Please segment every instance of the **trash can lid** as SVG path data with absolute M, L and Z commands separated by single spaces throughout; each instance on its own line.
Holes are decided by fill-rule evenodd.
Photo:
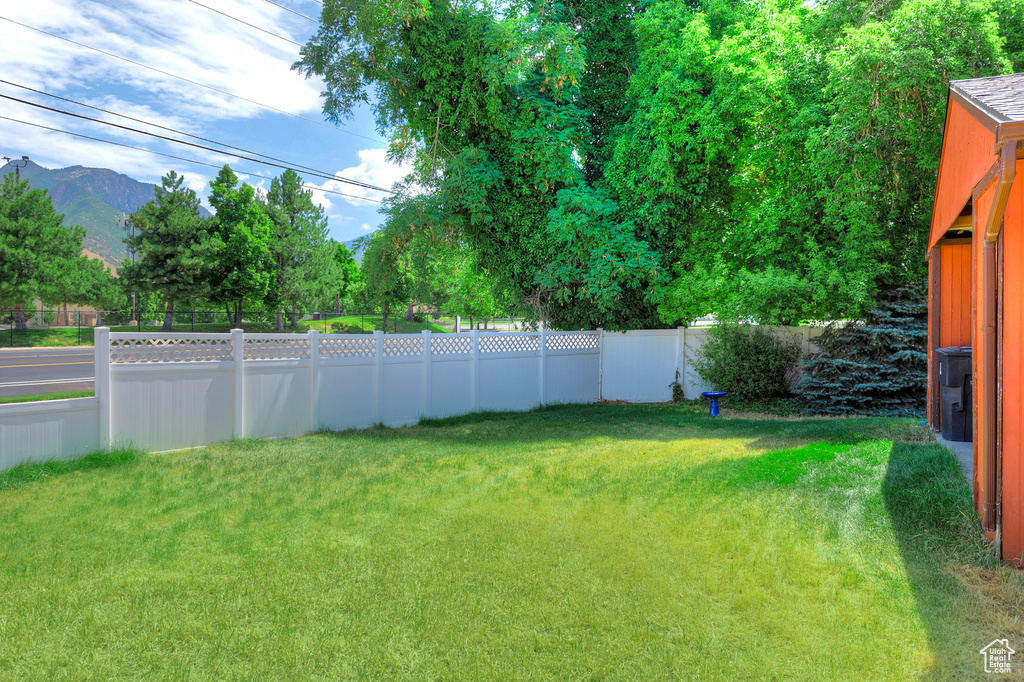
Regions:
M 972 352 L 972 346 L 952 346 L 937 349 L 936 352 L 950 356 L 969 356 Z

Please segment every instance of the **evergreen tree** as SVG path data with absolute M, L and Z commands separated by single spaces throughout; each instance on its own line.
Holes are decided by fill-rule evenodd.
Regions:
M 301 176 L 289 168 L 279 177 L 272 180 L 267 202 L 274 229 L 270 247 L 277 274 L 277 289 L 272 293 L 278 304 L 276 320 L 277 331 L 283 331 L 283 318 L 281 304 L 290 304 L 292 311 L 291 326 L 297 326 L 296 311 L 298 306 L 322 297 L 326 293 L 336 290 L 342 274 L 335 260 L 335 249 L 328 237 L 327 221 L 323 208 L 312 201 L 312 192 L 303 189 Z
M 13 174 L 6 174 L 0 186 L 0 305 L 15 307 L 15 329 L 26 330 L 25 305 L 48 286 L 52 286 L 67 269 L 68 264 L 76 262 L 81 253 L 85 230 L 76 226 L 68 228 L 63 225 L 63 216 L 57 213 L 46 190 L 30 189 L 28 180 L 19 181 Z
M 234 304 L 234 326 L 240 326 L 244 300 L 265 301 L 276 285 L 276 267 L 270 252 L 270 247 L 273 224 L 262 203 L 257 196 L 253 187 L 244 183 L 239 185 L 237 176 L 226 164 L 211 183 L 210 203 L 217 212 L 212 227 L 218 241 L 211 257 L 211 301 L 228 306 Z
M 832 323 L 816 341 L 820 351 L 804 360 L 803 376 L 793 390 L 804 397 L 811 413 L 840 415 L 855 414 L 900 415 L 923 413 L 926 404 L 927 368 L 927 286 L 922 283 L 898 288 L 879 296 L 877 307 L 868 314 L 865 322 Z
M 131 218 L 137 229 L 135 236 L 123 240 L 138 253 L 135 264 L 125 260 L 120 275 L 123 280 L 133 282 L 142 289 L 156 291 L 167 300 L 162 330 L 171 332 L 175 302 L 201 299 L 210 293 L 209 256 L 213 247 L 206 224 L 199 211 L 199 199 L 195 192 L 183 185 L 184 178 L 171 170 L 155 189 L 155 197 L 136 211 Z

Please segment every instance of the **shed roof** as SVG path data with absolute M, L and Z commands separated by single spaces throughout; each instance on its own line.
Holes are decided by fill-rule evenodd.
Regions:
M 998 123 L 1024 121 L 1024 73 L 953 81 L 949 85 L 952 90 L 963 97 Z

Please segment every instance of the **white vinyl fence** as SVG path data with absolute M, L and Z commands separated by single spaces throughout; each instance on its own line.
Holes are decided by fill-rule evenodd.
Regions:
M 422 418 L 439 418 L 479 411 L 524 411 L 547 404 L 596 402 L 600 399 L 658 403 L 672 399 L 669 384 L 679 375 L 688 398 L 696 398 L 704 388 L 691 363 L 706 336 L 707 328 L 606 333 L 601 330 L 576 332 L 474 332 L 459 334 L 372 335 L 270 334 L 199 334 L 111 333 L 106 328 L 95 329 L 96 397 L 0 405 L 0 471 L 25 462 L 79 456 L 92 451 L 129 446 L 157 452 L 191 447 L 244 437 L 266 438 L 296 436 L 315 431 L 414 424 Z M 813 330 L 782 328 L 777 333 L 802 335 L 804 350 L 809 351 Z
M 701 393 L 712 389 L 696 370 L 695 361 L 712 327 L 706 326 L 663 330 L 640 330 L 621 333 L 603 332 L 602 337 L 602 399 L 638 403 L 666 402 L 672 399 L 671 384 L 678 378 L 687 399 L 698 399 Z M 813 341 L 823 333 L 824 327 L 774 327 L 770 330 L 782 339 L 799 344 L 804 355 L 819 351 Z

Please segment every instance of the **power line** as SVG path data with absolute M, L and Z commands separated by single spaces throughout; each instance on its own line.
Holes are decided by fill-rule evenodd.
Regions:
M 192 159 L 168 154 L 144 148 L 86 135 L 22 120 L 0 115 L 0 120 L 4 120 L 85 139 L 143 152 L 167 158 L 173 159 L 207 167 L 219 169 L 219 165 Z M 381 200 L 362 197 L 319 187 L 315 185 L 303 184 L 304 188 L 370 202 L 381 203 Z M 240 172 L 259 177 L 258 174 L 239 169 Z
M 243 148 L 223 143 L 166 126 L 98 107 L 16 83 L 0 78 L 0 83 L 69 103 L 125 119 L 185 136 L 222 147 L 238 151 L 285 164 L 288 168 L 307 171 L 322 176 L 329 176 L 340 181 L 383 192 L 392 191 L 366 183 L 335 175 L 310 167 L 291 163 L 286 160 L 256 152 Z M 1 97 L 38 107 L 43 106 L 34 103 L 0 94 Z M 70 112 L 63 112 L 58 109 L 49 109 L 56 112 L 79 116 Z M 137 131 L 146 135 L 145 131 Z M 132 127 L 127 129 L 135 131 Z M 93 121 L 97 120 L 85 117 Z
M 231 153 L 224 150 L 166 136 L 75 113 L 47 106 L 0 93 L 0 98 L 6 99 L 37 108 L 101 124 L 179 144 L 262 164 L 287 170 L 293 169 L 293 165 L 274 163 L 236 153 Z M 324 179 L 335 181 L 385 193 L 394 193 L 393 191 L 358 181 L 314 170 L 306 171 Z
M 188 0 L 189 2 L 225 17 L 272 36 L 288 42 L 301 48 L 303 45 L 291 39 L 268 30 L 216 9 L 207 5 L 201 3 L 196 0 Z
M 72 44 L 170 77 L 270 110 L 325 127 L 340 132 L 367 140 L 379 145 L 386 146 L 383 141 L 356 133 L 266 104 L 245 97 L 237 94 L 195 81 L 188 78 L 118 55 L 20 22 L 0 15 L 0 19 L 19 26 Z
M 267 2 L 280 8 L 284 10 L 313 22 L 319 24 L 318 20 L 307 15 L 285 6 L 278 3 L 273 0 L 264 0 Z

